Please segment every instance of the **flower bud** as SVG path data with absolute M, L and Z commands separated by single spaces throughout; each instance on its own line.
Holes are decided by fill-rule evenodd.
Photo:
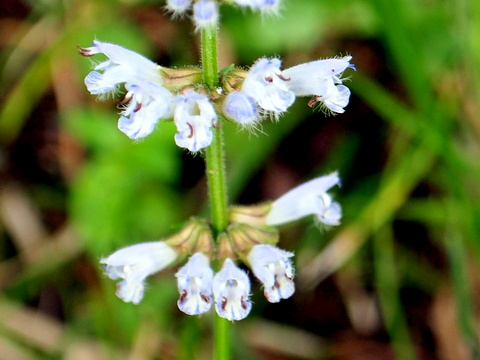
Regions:
M 200 248 L 206 247 L 205 251 L 209 251 L 211 249 L 213 240 L 211 231 L 206 221 L 202 219 L 192 218 L 180 231 L 166 239 L 165 243 L 175 250 L 179 255 L 185 255 L 194 250 L 195 252 L 200 251 L 204 251 Z
M 233 206 L 229 208 L 229 218 L 230 222 L 235 223 L 241 223 L 248 224 L 252 226 L 263 226 L 267 224 L 265 219 L 271 209 L 272 204 L 271 202 L 267 202 L 259 205 L 249 206 Z
M 276 244 L 279 240 L 279 235 L 276 229 L 268 227 L 256 227 L 246 224 L 242 224 L 233 224 L 228 227 L 228 234 L 231 240 L 231 243 L 234 250 L 243 260 L 253 246 L 260 244 Z
M 213 28 L 217 24 L 219 14 L 218 13 L 217 3 L 212 0 L 199 0 L 194 4 L 193 9 L 193 19 L 197 29 L 208 28 Z

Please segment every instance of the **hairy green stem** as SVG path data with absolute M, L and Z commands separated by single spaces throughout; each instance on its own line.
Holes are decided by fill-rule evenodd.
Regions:
M 208 182 L 208 188 L 211 211 L 211 215 L 212 225 L 215 237 L 226 230 L 228 224 L 227 211 L 227 200 L 225 178 L 223 135 L 221 119 L 219 119 L 217 125 L 213 130 L 214 135 L 211 145 L 206 148 L 205 158 L 206 164 L 206 174 Z M 217 49 L 218 45 L 217 32 L 217 27 L 201 29 L 201 52 L 203 75 L 203 80 L 207 87 L 211 89 L 218 86 L 218 60 Z M 214 360 L 230 360 L 230 323 L 217 315 L 215 318 L 214 329 Z

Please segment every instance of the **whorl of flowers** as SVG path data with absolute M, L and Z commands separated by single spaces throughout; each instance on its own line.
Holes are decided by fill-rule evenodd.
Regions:
M 123 84 L 125 91 L 124 99 L 118 101 L 120 115 L 117 127 L 131 139 L 141 139 L 153 132 L 160 120 L 167 121 L 173 119 L 178 132 L 175 136 L 175 141 L 178 146 L 193 152 L 197 152 L 209 146 L 212 140 L 212 128 L 216 126 L 218 117 L 232 121 L 246 128 L 253 128 L 267 117 L 277 119 L 294 103 L 296 96 L 312 96 L 309 106 L 318 103 L 333 113 L 342 113 L 349 100 L 350 92 L 342 83 L 341 76 L 345 69 L 354 67 L 350 64 L 351 56 L 314 61 L 282 70 L 280 58 L 259 58 L 248 71 L 236 69 L 228 69 L 221 74 L 221 88 L 209 90 L 202 85 L 202 74 L 200 68 L 169 69 L 158 65 L 139 54 L 118 45 L 94 40 L 91 47 L 79 47 L 79 53 L 88 58 L 102 53 L 107 57 L 105 61 L 98 63 L 85 79 L 85 85 L 92 95 L 102 95 L 119 92 Z

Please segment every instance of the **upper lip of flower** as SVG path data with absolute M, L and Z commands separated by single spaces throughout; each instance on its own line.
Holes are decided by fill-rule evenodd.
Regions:
M 337 172 L 314 179 L 300 185 L 284 194 L 272 203 L 271 209 L 266 218 L 267 225 L 277 225 L 296 220 L 311 214 L 318 214 L 321 218 L 327 209 L 324 202 L 320 204 L 314 200 L 317 196 L 326 197 L 331 200 L 327 192 L 332 186 L 341 184 Z M 333 204 L 330 200 L 327 204 Z M 338 208 L 341 206 L 335 203 Z

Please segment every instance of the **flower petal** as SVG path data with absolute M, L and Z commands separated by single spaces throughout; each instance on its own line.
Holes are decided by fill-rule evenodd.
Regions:
M 213 283 L 213 292 L 216 304 L 216 311 L 219 316 L 231 321 L 244 319 L 249 313 L 252 305 L 249 300 L 250 286 L 250 281 L 246 273 L 237 267 L 231 259 L 227 258 L 224 263 L 222 269 L 214 276 Z
M 175 100 L 174 120 L 178 131 L 175 137 L 175 141 L 178 146 L 186 148 L 194 153 L 210 145 L 213 138 L 212 126 L 217 122 L 217 116 L 215 110 L 207 97 L 192 90 L 188 90 L 185 94 L 178 96 Z
M 339 204 L 331 201 L 331 196 L 326 193 L 332 186 L 341 184 L 337 172 L 334 173 L 311 180 L 289 191 L 273 202 L 271 209 L 266 218 L 266 223 L 273 226 L 297 220 L 308 215 L 315 214 L 320 221 L 327 219 L 327 225 L 336 225 L 339 223 L 328 223 L 330 218 L 325 218 L 325 213 L 330 214 L 334 217 L 341 213 Z M 336 204 L 334 210 L 330 209 L 331 204 Z
M 176 274 L 178 285 L 178 289 L 181 296 L 177 303 L 180 310 L 189 315 L 195 315 L 203 313 L 209 310 L 212 304 L 212 290 L 213 272 L 210 267 L 208 257 L 201 253 L 193 254 L 188 261 Z
M 264 293 L 268 301 L 274 303 L 278 302 L 282 299 L 286 299 L 292 296 L 295 291 L 295 286 L 293 280 L 293 268 L 290 259 L 294 254 L 283 250 L 271 245 L 265 244 L 254 245 L 247 257 L 249 263 L 254 274 L 264 284 Z
M 121 279 L 125 280 L 118 283 L 117 294 L 123 301 L 137 303 L 143 298 L 144 281 L 146 277 L 161 270 L 171 264 L 177 258 L 177 253 L 168 245 L 160 241 L 150 242 L 133 245 L 123 248 L 115 252 L 106 258 L 100 260 L 100 263 L 105 264 L 105 269 L 108 276 L 112 279 Z

